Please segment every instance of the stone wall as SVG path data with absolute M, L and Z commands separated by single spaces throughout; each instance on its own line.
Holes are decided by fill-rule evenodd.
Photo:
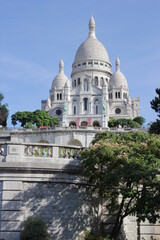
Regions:
M 32 216 L 41 218 L 46 224 L 48 231 L 53 239 L 59 240 L 63 239 L 68 240 L 76 240 L 85 229 L 92 228 L 93 226 L 96 228 L 98 220 L 98 207 L 96 199 L 92 198 L 90 192 L 90 187 L 86 184 L 84 180 L 76 170 L 76 175 L 73 171 L 56 171 L 52 168 L 46 170 L 42 169 L 33 170 L 33 165 L 30 163 L 26 166 L 21 164 L 15 163 L 0 163 L 0 191 L 1 189 L 0 210 L 0 238 L 4 238 L 6 240 L 20 240 L 20 232 L 23 227 L 24 222 L 27 218 Z
M 93 214 L 92 207 L 92 200 L 87 193 L 84 186 L 74 184 L 56 183 L 30 183 L 24 182 L 23 187 L 22 214 L 25 220 L 30 216 L 36 216 L 42 219 L 46 222 L 48 230 L 53 239 L 57 239 L 75 240 L 85 228 L 90 228 L 92 224 L 91 222 L 91 218 Z
M 105 231 L 108 232 L 110 231 L 114 221 L 114 216 L 111 216 L 105 206 L 99 206 L 95 197 L 90 195 L 90 187 L 84 178 L 81 173 L 81 159 L 70 154 L 61 157 L 61 152 L 72 150 L 79 151 L 78 147 L 59 146 L 52 144 L 26 144 L 10 142 L 4 145 L 4 156 L 0 156 L 0 238 L 7 240 L 20 240 L 20 232 L 23 227 L 24 221 L 30 216 L 39 217 L 43 219 L 47 226 L 48 230 L 52 237 L 52 239 L 77 240 L 79 235 L 87 228 L 97 228 L 101 220 Z M 160 224 L 151 225 L 147 222 L 137 225 L 135 217 L 130 217 L 125 219 L 124 225 L 124 229 L 128 240 L 160 240 Z M 38 149 L 42 150 L 44 146 L 48 149 L 52 148 L 52 155 L 40 154 L 46 152 L 39 152 Z M 37 150 L 35 155 L 35 146 Z
M 32 129 L 24 130 L 10 131 L 11 141 L 15 142 L 32 143 L 37 143 L 42 140 L 46 140 L 50 143 L 61 144 L 66 144 L 72 139 L 77 139 L 81 142 L 83 147 L 88 147 L 93 139 L 96 133 L 97 132 L 101 130 L 87 127 L 89 128 L 85 129 L 81 128 L 77 129 L 67 128 L 60 128 L 56 127 L 58 128 L 47 130 L 35 130 L 33 131 Z

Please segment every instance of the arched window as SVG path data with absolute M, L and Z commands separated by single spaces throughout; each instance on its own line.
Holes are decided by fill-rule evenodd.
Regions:
M 88 91 L 88 82 L 85 78 L 84 83 L 84 91 Z
M 76 78 L 74 81 L 74 87 L 76 87 Z
M 94 112 L 95 114 L 99 114 L 99 100 L 97 98 L 94 103 Z
M 102 88 L 104 80 L 103 77 L 101 77 L 100 81 L 100 85 Z
M 93 127 L 100 127 L 100 125 L 99 121 L 94 121 L 93 123 Z
M 62 100 L 62 94 L 60 92 L 60 100 Z
M 88 109 L 88 99 L 86 98 L 83 99 L 84 111 L 87 111 Z
M 118 98 L 120 98 L 120 92 L 118 92 Z
M 98 114 L 98 106 L 96 104 L 96 114 Z
M 89 124 L 85 121 L 82 121 L 81 124 L 81 126 L 85 127 Z
M 77 101 L 75 99 L 73 102 L 73 115 L 76 115 L 77 113 Z
M 59 100 L 59 94 L 57 94 L 57 100 Z
M 115 92 L 115 98 L 117 98 L 117 92 Z
M 98 86 L 98 77 L 95 77 L 95 86 Z
M 80 78 L 78 78 L 78 85 L 80 85 Z
M 76 122 L 72 121 L 69 123 L 70 128 L 71 127 L 76 127 Z M 67 143 L 68 145 L 70 144 L 68 143 Z

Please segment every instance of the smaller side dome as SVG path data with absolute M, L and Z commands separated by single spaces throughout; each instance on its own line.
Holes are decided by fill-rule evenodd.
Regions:
M 109 81 L 109 88 L 120 88 L 122 87 L 126 89 L 127 90 L 128 90 L 128 86 L 126 78 L 120 70 L 120 62 L 119 58 L 117 58 L 115 63 L 116 67 L 116 71 L 115 72 L 111 77 Z
M 59 72 L 54 79 L 52 83 L 52 87 L 50 88 L 54 89 L 56 87 L 58 89 L 60 89 L 64 88 L 66 82 L 68 78 L 67 77 L 64 73 L 64 64 L 63 60 L 60 60 L 59 67 Z

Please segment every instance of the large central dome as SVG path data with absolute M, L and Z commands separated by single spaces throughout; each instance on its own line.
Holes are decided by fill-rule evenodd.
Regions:
M 95 22 L 93 18 L 92 16 L 89 22 L 89 37 L 81 44 L 76 53 L 74 63 L 72 64 L 74 64 L 91 59 L 102 61 L 110 63 L 108 54 L 105 48 L 101 42 L 97 40 L 96 36 L 95 35 Z
M 77 63 L 86 60 L 90 59 L 101 60 L 107 62 L 109 62 L 109 59 L 108 54 L 106 50 L 100 41 L 99 41 L 95 38 L 88 38 L 87 40 L 82 43 L 80 47 L 79 47 L 75 56 L 75 58 L 74 62 Z

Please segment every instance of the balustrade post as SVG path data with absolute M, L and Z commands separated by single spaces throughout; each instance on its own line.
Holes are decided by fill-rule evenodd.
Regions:
M 54 145 L 52 152 L 52 157 L 55 158 L 59 158 L 59 147 L 55 146 Z

